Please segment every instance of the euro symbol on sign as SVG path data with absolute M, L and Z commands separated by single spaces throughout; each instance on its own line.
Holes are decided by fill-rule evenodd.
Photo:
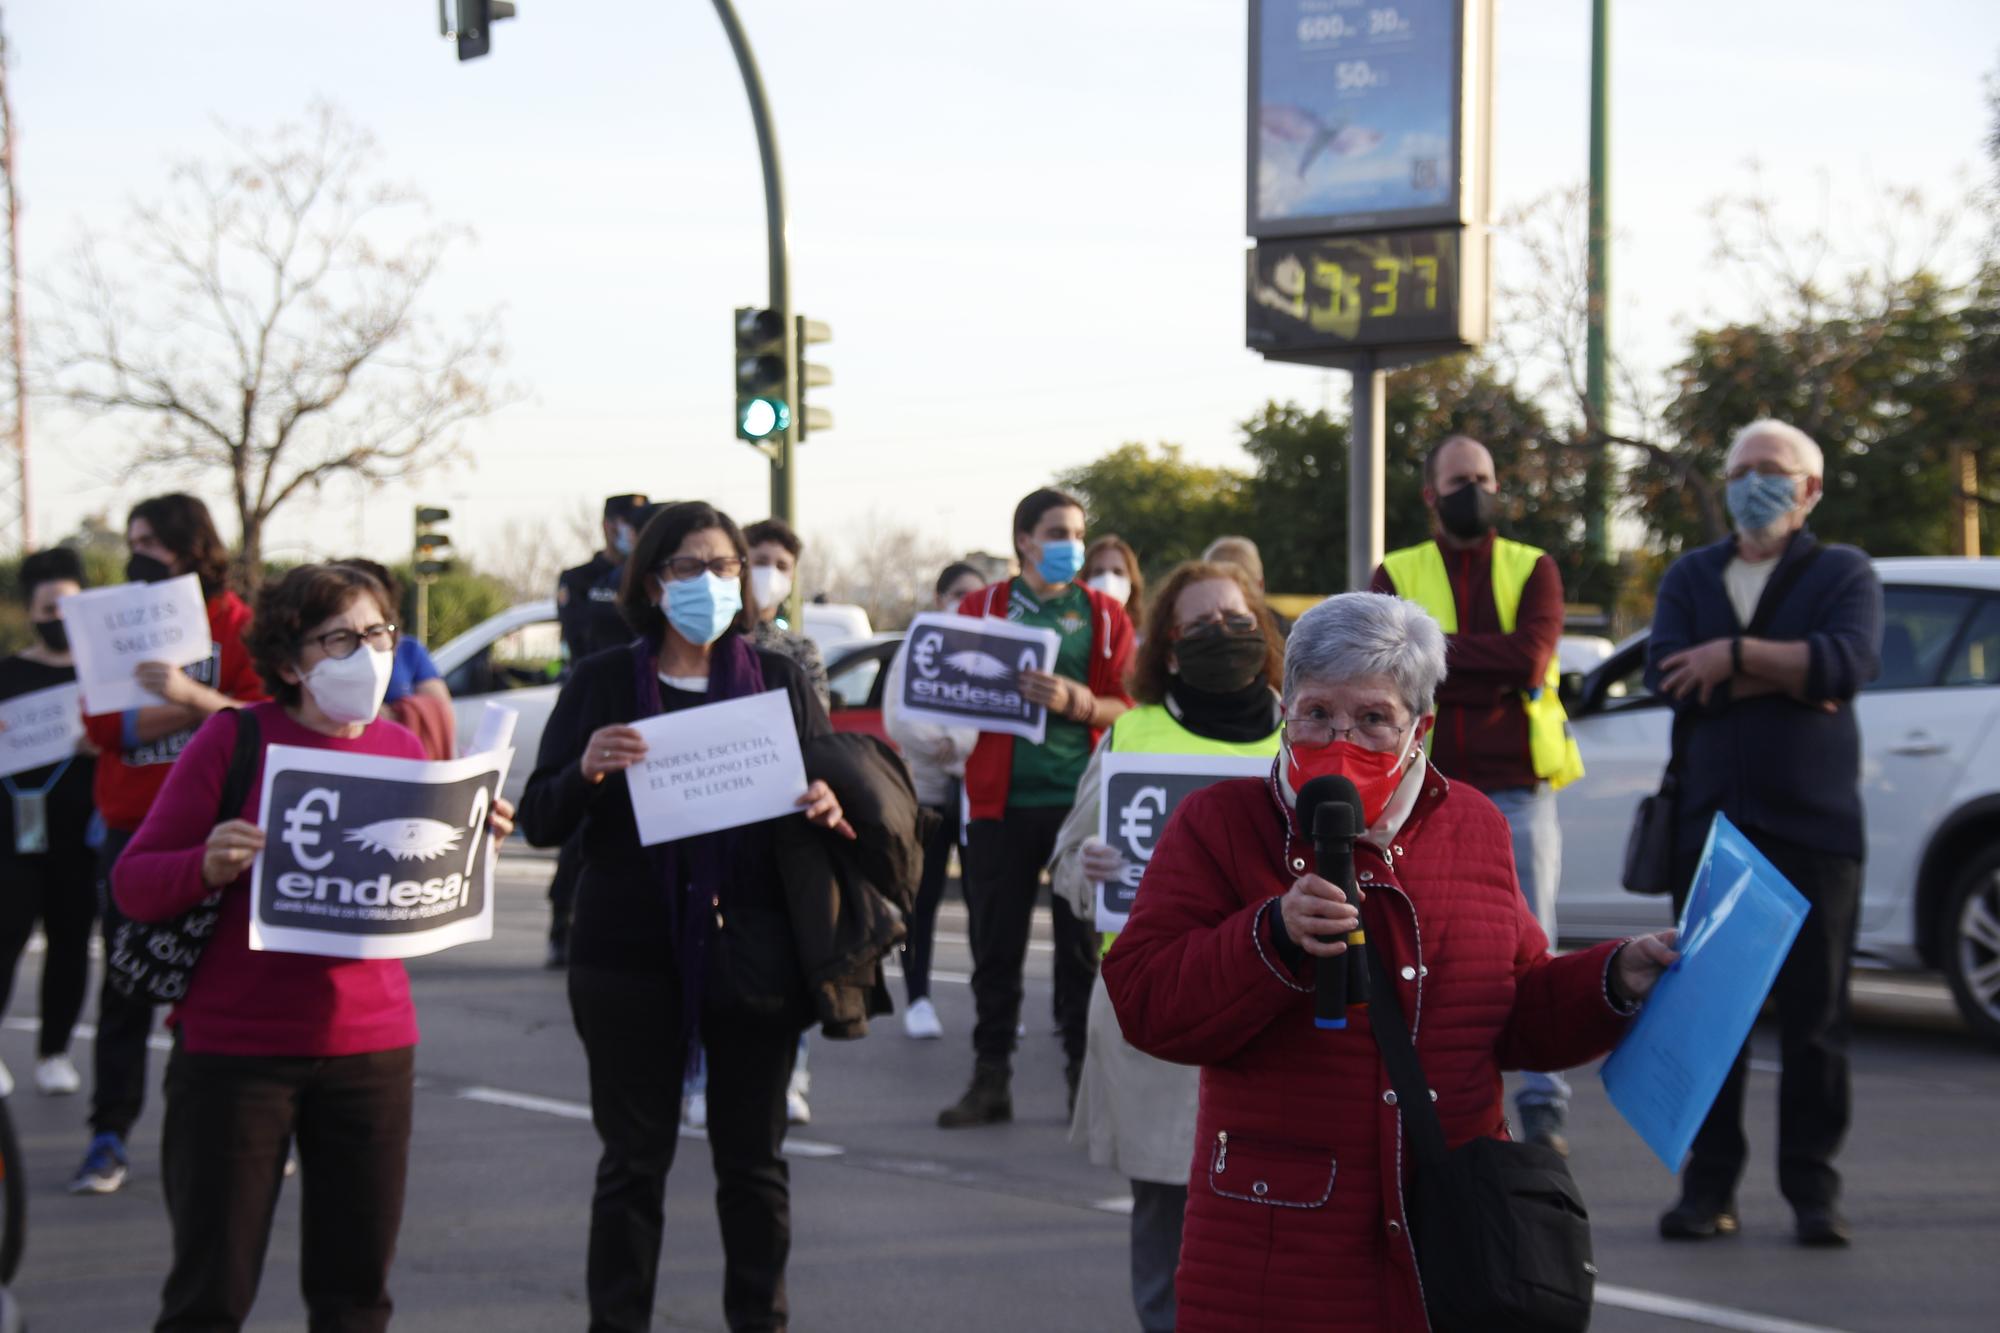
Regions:
M 305 870 L 316 871 L 326 868 L 335 857 L 332 851 L 310 853 L 307 849 L 319 847 L 323 839 L 317 830 L 328 820 L 338 818 L 339 792 L 322 787 L 314 787 L 286 811 L 283 819 L 284 829 L 279 838 L 291 847 L 297 864 Z
M 1156 835 L 1154 821 L 1166 812 L 1168 802 L 1165 788 L 1157 786 L 1147 786 L 1139 789 L 1120 810 L 1119 836 L 1137 857 L 1150 860 Z
M 937 679 L 941 672 L 935 658 L 943 643 L 943 636 L 939 631 L 929 630 L 918 637 L 911 650 L 910 659 L 925 679 Z

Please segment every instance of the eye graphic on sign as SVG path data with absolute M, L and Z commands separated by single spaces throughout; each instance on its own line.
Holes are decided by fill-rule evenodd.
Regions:
M 983 651 L 970 649 L 951 654 L 945 658 L 946 664 L 975 679 L 993 680 L 1007 677 L 1011 674 L 1005 663 Z
M 1156 833 L 1154 826 L 1156 819 L 1165 813 L 1167 806 L 1167 791 L 1161 786 L 1141 787 L 1120 810 L 1119 836 L 1137 856 L 1150 858 Z
M 285 812 L 280 840 L 291 847 L 297 864 L 305 870 L 319 870 L 329 865 L 335 857 L 332 851 L 313 853 L 307 849 L 320 847 L 322 840 L 319 829 L 326 821 L 338 818 L 340 793 L 323 787 L 314 787 Z
M 464 832 L 440 821 L 426 818 L 398 818 L 377 821 L 346 833 L 345 838 L 367 852 L 385 853 L 396 861 L 430 860 L 455 850 Z
M 910 660 L 925 679 L 936 679 L 941 671 L 936 659 L 943 642 L 943 635 L 934 629 L 920 635 L 911 649 Z

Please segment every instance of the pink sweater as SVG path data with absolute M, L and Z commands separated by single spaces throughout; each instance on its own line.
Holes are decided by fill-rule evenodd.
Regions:
M 194 1053 L 302 1057 L 331 1057 L 395 1049 L 416 1044 L 418 1032 L 406 971 L 400 960 L 349 960 L 294 953 L 250 951 L 248 944 L 249 878 L 246 872 L 226 892 L 216 930 L 195 968 L 186 997 L 169 1014 L 185 1048 Z M 200 876 L 205 842 L 214 824 L 234 740 L 236 720 L 229 712 L 209 717 L 177 759 L 163 787 L 111 873 L 117 907 L 136 921 L 165 921 L 194 906 L 211 891 Z M 380 717 L 355 739 L 333 738 L 305 728 L 271 702 L 253 706 L 264 742 L 411 759 L 426 757 L 417 738 L 398 724 Z M 263 782 L 261 759 L 241 819 L 257 822 Z

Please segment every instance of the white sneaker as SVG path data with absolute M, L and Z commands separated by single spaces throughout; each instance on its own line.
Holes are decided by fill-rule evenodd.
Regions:
M 81 1083 L 79 1072 L 67 1054 L 57 1054 L 39 1059 L 35 1072 L 35 1081 L 38 1091 L 44 1096 L 58 1096 L 73 1095 L 80 1091 Z
M 695 1091 L 688 1094 L 683 1107 L 683 1124 L 690 1128 L 705 1130 L 707 1123 L 706 1091 Z
M 810 1085 L 810 1074 L 805 1071 L 795 1071 L 788 1086 L 786 1098 L 788 1124 L 805 1126 L 810 1123 L 811 1113 L 807 1098 Z
M 904 1014 L 903 1022 L 907 1038 L 922 1040 L 939 1040 L 943 1034 L 940 1021 L 929 997 L 922 997 L 910 1004 Z

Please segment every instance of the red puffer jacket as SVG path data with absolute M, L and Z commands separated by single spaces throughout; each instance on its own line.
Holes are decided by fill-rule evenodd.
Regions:
M 1309 967 L 1295 974 L 1278 958 L 1269 931 L 1283 928 L 1264 907 L 1312 863 L 1311 847 L 1272 781 L 1236 780 L 1213 785 L 1182 802 L 1148 867 L 1126 929 L 1103 961 L 1103 975 L 1125 1035 L 1138 1048 L 1163 1059 L 1202 1066 L 1199 1116 L 1177 1289 L 1182 1333 L 1222 1330 L 1426 1330 L 1427 1324 L 1403 1205 L 1409 1167 L 1390 1085 L 1362 1008 L 1343 1032 L 1315 1029 Z M 1625 1028 L 1605 989 L 1615 943 L 1556 959 L 1516 885 L 1508 824 L 1486 797 L 1432 773 L 1387 855 L 1362 843 L 1354 856 L 1368 935 L 1396 977 L 1449 1143 L 1504 1135 L 1502 1069 L 1570 1069 L 1606 1052 Z

